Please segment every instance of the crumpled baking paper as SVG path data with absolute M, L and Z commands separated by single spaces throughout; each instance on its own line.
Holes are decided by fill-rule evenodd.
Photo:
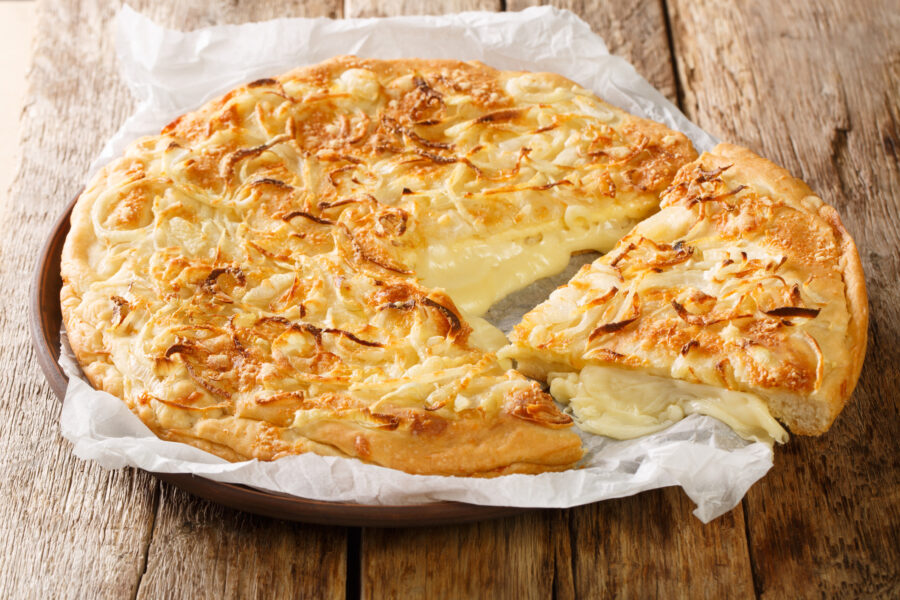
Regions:
M 516 13 L 471 13 L 379 19 L 280 19 L 267 22 L 206 28 L 187 33 L 163 29 L 126 6 L 118 14 L 116 45 L 123 79 L 139 101 L 137 110 L 108 142 L 91 167 L 92 172 L 121 153 L 132 139 L 157 132 L 165 123 L 244 82 L 273 75 L 342 54 L 382 58 L 405 57 L 475 59 L 501 69 L 557 72 L 596 92 L 600 97 L 633 113 L 662 122 L 687 134 L 699 150 L 709 150 L 717 141 L 694 125 L 620 57 L 610 55 L 603 40 L 573 13 L 541 6 Z M 506 476 L 490 479 L 413 475 L 348 459 L 305 454 L 271 462 L 249 461 L 232 463 L 188 445 L 160 440 L 116 397 L 89 387 L 64 340 L 61 363 L 70 379 L 61 416 L 61 433 L 73 443 L 76 456 L 97 461 L 106 468 L 137 467 L 151 472 L 196 474 L 212 479 L 324 501 L 348 501 L 366 504 L 412 505 L 443 500 L 500 506 L 566 508 L 671 485 L 680 485 L 697 506 L 694 514 L 705 523 L 732 509 L 751 486 L 773 466 L 773 450 L 765 444 L 745 442 L 724 424 L 710 417 L 692 415 L 662 432 L 625 442 L 582 433 L 587 453 L 583 468 L 557 473 Z M 522 312 L 537 302 L 531 300 L 515 308 Z

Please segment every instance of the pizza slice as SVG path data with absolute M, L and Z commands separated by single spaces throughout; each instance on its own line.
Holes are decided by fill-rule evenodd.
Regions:
M 785 170 L 743 148 L 723 143 L 682 169 L 664 195 L 660 212 L 637 225 L 611 252 L 587 266 L 522 319 L 501 354 L 515 359 L 521 372 L 548 382 L 552 396 L 568 405 L 577 422 L 589 431 L 618 438 L 634 437 L 663 428 L 691 412 L 715 416 L 749 439 L 784 442 L 788 437 L 776 418 L 796 434 L 817 435 L 828 429 L 849 398 L 859 376 L 865 351 L 868 314 L 864 279 L 856 248 L 835 211 Z

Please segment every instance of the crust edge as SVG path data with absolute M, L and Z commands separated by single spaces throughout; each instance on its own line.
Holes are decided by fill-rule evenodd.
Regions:
M 826 389 L 823 399 L 829 408 L 825 419 L 819 419 L 815 426 L 798 423 L 788 423 L 792 433 L 802 435 L 820 435 L 827 432 L 849 400 L 860 377 L 866 353 L 868 322 L 868 300 L 863 269 L 855 243 L 843 224 L 839 214 L 834 207 L 826 203 L 802 180 L 793 176 L 788 170 L 746 148 L 728 143 L 719 143 L 711 153 L 728 159 L 732 158 L 752 167 L 739 169 L 743 175 L 755 174 L 765 179 L 798 208 L 814 214 L 828 224 L 833 233 L 840 252 L 839 266 L 844 284 L 845 297 L 850 323 L 847 332 L 848 336 L 850 364 L 843 366 L 844 375 L 836 386 L 836 393 L 830 394 Z M 805 397 L 800 397 L 802 401 L 807 401 Z

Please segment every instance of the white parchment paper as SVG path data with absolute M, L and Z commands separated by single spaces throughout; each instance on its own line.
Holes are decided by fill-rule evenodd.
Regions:
M 122 152 L 128 143 L 141 135 L 153 134 L 173 118 L 242 83 L 343 54 L 382 58 L 402 57 L 476 59 L 497 68 L 557 72 L 596 92 L 599 96 L 635 114 L 660 121 L 687 134 L 699 150 L 710 149 L 717 141 L 694 125 L 620 57 L 610 55 L 603 40 L 572 13 L 547 7 L 529 9 L 518 13 L 465 13 L 457 15 L 379 19 L 280 19 L 261 23 L 207 28 L 186 33 L 162 28 L 125 6 L 118 15 L 116 44 L 122 77 L 140 103 L 136 111 L 106 145 L 91 167 L 91 173 Z M 565 472 L 480 479 L 412 475 L 347 459 L 306 454 L 268 462 L 250 461 L 231 463 L 193 447 L 158 439 L 118 398 L 92 389 L 85 381 L 64 340 L 62 364 L 70 379 L 61 417 L 61 430 L 80 458 L 95 460 L 106 468 L 137 467 L 154 472 L 181 472 L 319 500 L 401 505 L 450 500 L 489 505 L 564 508 L 629 495 L 650 489 L 678 484 L 698 506 L 694 512 L 704 523 L 730 510 L 772 466 L 773 450 L 763 443 L 747 443 L 714 418 L 692 415 L 661 433 L 623 442 L 583 433 L 587 454 L 583 468 Z

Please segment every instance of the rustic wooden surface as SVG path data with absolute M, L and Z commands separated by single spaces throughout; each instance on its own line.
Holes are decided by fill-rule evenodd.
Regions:
M 39 1 L 38 33 L 22 132 L 23 158 L 7 203 L 0 207 L 0 285 L 9 304 L 0 314 L 0 498 L 0 597 L 472 597 L 897 597 L 900 593 L 900 422 L 898 373 L 900 326 L 900 127 L 900 9 L 890 0 L 859 2 L 814 1 L 570 0 L 555 3 L 576 12 L 702 127 L 723 138 L 743 144 L 787 166 L 837 207 L 858 244 L 867 276 L 872 311 L 868 359 L 855 398 L 829 434 L 819 439 L 797 438 L 777 452 L 775 467 L 734 511 L 704 526 L 690 514 L 693 505 L 679 490 L 669 489 L 566 511 L 546 511 L 472 525 L 412 530 L 343 529 L 293 524 L 238 513 L 192 497 L 133 469 L 109 472 L 75 458 L 58 433 L 59 405 L 38 371 L 24 323 L 27 284 L 42 237 L 80 182 L 89 160 L 134 106 L 116 75 L 111 18 L 118 4 L 97 0 Z M 183 28 L 286 16 L 361 16 L 525 8 L 534 0 L 383 0 L 151 2 L 129 2 L 164 25 Z
M 737 11 L 729 0 L 706 3 L 702 11 L 693 0 L 678 0 L 668 5 L 686 114 L 712 133 L 748 146 L 802 177 L 841 213 L 844 224 L 856 240 L 867 279 L 871 317 L 867 357 L 856 395 L 827 436 L 795 439 L 777 455 L 775 469 L 749 492 L 744 504 L 756 589 L 760 596 L 900 597 L 900 453 L 897 448 L 900 428 L 900 286 L 900 95 L 900 8 L 895 1 L 838 2 L 833 0 L 810 2 L 756 1 L 752 11 Z

